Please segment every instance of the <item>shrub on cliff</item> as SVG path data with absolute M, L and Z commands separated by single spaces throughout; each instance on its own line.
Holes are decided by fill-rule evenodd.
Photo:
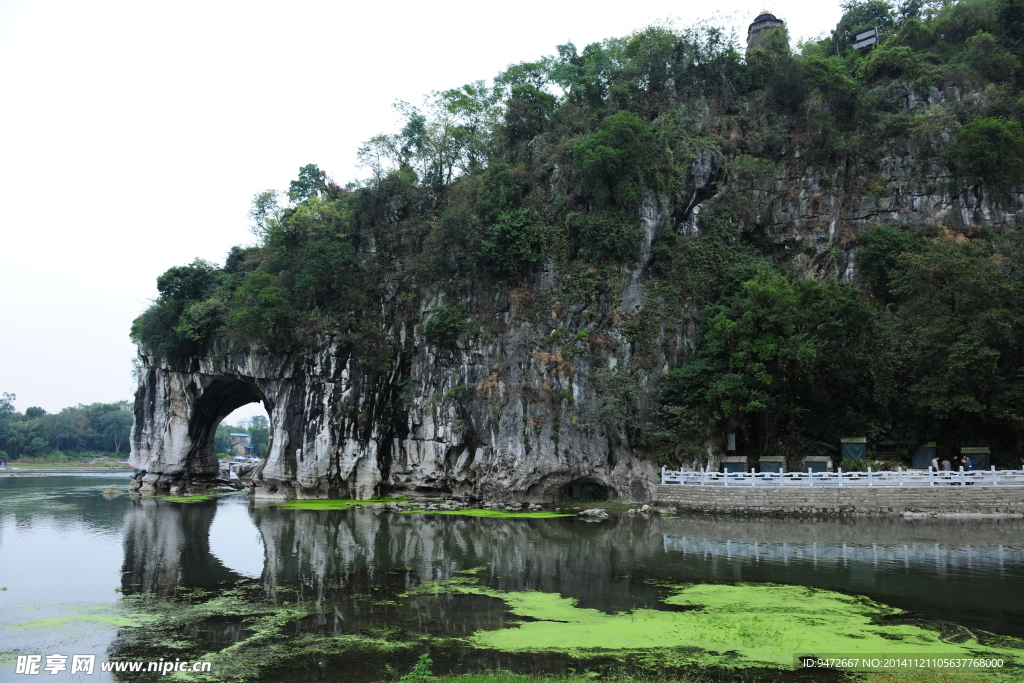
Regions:
M 980 182 L 993 192 L 998 199 L 1006 199 L 1011 189 L 1024 183 L 1024 130 L 1019 122 L 996 117 L 974 119 L 957 130 L 954 139 L 946 148 L 946 155 L 959 178 L 972 183 Z
M 636 259 L 642 245 L 643 232 L 639 226 L 637 218 L 627 213 L 613 210 L 606 210 L 596 214 L 573 213 L 569 215 L 566 222 L 576 243 L 579 257 L 585 261 L 596 262 L 614 261 L 619 262 Z
M 424 326 L 423 333 L 428 344 L 438 347 L 452 346 L 457 340 L 459 335 L 465 330 L 467 313 L 465 307 L 460 304 L 446 304 L 434 310 Z
M 613 206 L 625 209 L 635 209 L 642 203 L 651 154 L 653 150 L 654 136 L 643 121 L 629 111 L 619 111 L 606 119 L 602 127 L 586 139 L 573 147 L 574 160 L 579 171 L 581 191 L 597 207 Z
M 166 359 L 186 356 L 199 350 L 210 334 L 216 333 L 221 327 L 223 309 L 212 303 L 208 305 L 199 305 L 218 292 L 223 284 L 223 272 L 211 263 L 196 258 L 190 265 L 172 267 L 156 279 L 159 296 L 149 308 L 133 322 L 131 333 L 133 338 L 158 357 Z
M 521 208 L 508 212 L 502 213 L 495 224 L 487 227 L 481 245 L 481 252 L 496 272 L 503 275 L 524 273 L 541 261 L 544 254 L 546 230 L 536 212 L 530 209 Z
M 284 347 L 290 340 L 290 328 L 293 323 L 292 308 L 290 304 L 287 291 L 273 275 L 263 272 L 258 272 L 250 275 L 236 291 L 233 300 L 233 311 L 230 321 L 232 329 L 251 339 L 263 339 L 273 347 Z

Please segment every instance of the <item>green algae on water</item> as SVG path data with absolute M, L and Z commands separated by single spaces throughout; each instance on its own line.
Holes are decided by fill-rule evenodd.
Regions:
M 274 506 L 286 509 L 305 510 L 347 510 L 356 505 L 366 503 L 367 501 L 340 499 L 297 499 L 277 504 Z
M 476 517 L 499 518 L 529 518 L 542 519 L 562 517 L 572 517 L 572 514 L 556 513 L 548 511 L 532 512 L 512 512 L 497 510 L 473 509 L 467 509 L 463 510 L 439 510 L 435 511 L 423 510 L 406 510 L 400 511 L 406 514 L 425 514 L 454 515 Z
M 449 646 L 455 640 L 408 632 L 400 628 L 364 628 L 359 631 L 328 635 L 306 632 L 298 625 L 322 612 L 315 602 L 277 602 L 259 597 L 258 584 L 246 582 L 220 592 L 211 599 L 202 602 L 174 599 L 153 599 L 142 595 L 125 598 L 129 605 L 150 619 L 130 636 L 120 635 L 111 657 L 121 660 L 135 659 L 150 660 L 166 656 L 169 650 L 182 659 L 211 663 L 211 673 L 178 673 L 170 675 L 170 679 L 212 682 L 262 680 L 268 671 L 307 662 L 311 656 L 322 663 L 326 657 L 343 657 L 349 660 L 363 661 L 384 658 L 384 664 L 398 656 L 409 658 L 425 649 Z M 232 623 L 239 628 L 240 639 L 231 643 L 216 643 L 211 651 L 209 644 L 191 638 L 181 639 L 182 631 L 212 623 L 219 628 Z
M 509 652 L 563 652 L 579 658 L 599 654 L 640 654 L 654 666 L 720 666 L 732 668 L 767 667 L 793 669 L 795 655 L 866 652 L 917 657 L 997 656 L 1011 662 L 1024 653 L 1024 642 L 1002 639 L 1016 647 L 988 647 L 973 637 L 959 643 L 943 640 L 939 631 L 890 619 L 903 611 L 860 597 L 821 589 L 773 584 L 702 584 L 674 587 L 674 594 L 664 599 L 665 604 L 691 608 L 683 611 L 640 609 L 612 614 L 577 606 L 577 600 L 539 591 L 505 592 L 480 586 L 462 577 L 422 585 L 409 594 L 443 590 L 484 595 L 504 600 L 513 614 L 528 619 L 513 628 L 477 631 L 467 640 L 472 646 Z
M 222 492 L 199 493 L 178 495 L 156 494 L 150 494 L 143 497 L 154 499 L 180 503 L 195 503 L 208 501 L 226 495 L 237 493 L 237 491 L 220 491 Z
M 273 504 L 273 506 L 287 509 L 308 510 L 347 510 L 357 505 L 366 505 L 388 503 L 411 502 L 406 496 L 392 498 L 376 498 L 364 500 L 346 499 L 295 499 Z
M 40 628 L 55 630 L 71 624 L 86 623 L 99 623 L 119 627 L 140 627 L 153 618 L 143 614 L 134 614 L 127 616 L 120 614 L 113 614 L 111 606 L 100 604 L 71 608 L 70 612 L 58 616 L 48 617 L 8 625 L 8 628 L 17 629 Z

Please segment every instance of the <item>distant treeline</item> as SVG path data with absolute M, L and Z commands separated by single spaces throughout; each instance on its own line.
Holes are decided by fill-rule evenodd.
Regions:
M 59 454 L 71 456 L 88 453 L 107 453 L 126 457 L 129 451 L 129 439 L 133 418 L 129 400 L 106 403 L 81 404 L 65 408 L 58 413 L 51 414 L 39 407 L 29 407 L 23 413 L 15 410 L 16 395 L 5 392 L 0 400 L 0 460 L 14 460 L 24 457 L 45 457 Z

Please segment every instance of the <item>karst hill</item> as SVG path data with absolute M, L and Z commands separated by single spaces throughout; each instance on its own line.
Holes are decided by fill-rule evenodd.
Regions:
M 782 17 L 757 17 L 745 46 L 715 27 L 653 28 L 510 67 L 494 79 L 433 94 L 422 108 L 402 103 L 402 130 L 370 139 L 359 153 L 371 180 L 342 188 L 313 165 L 305 166 L 286 194 L 260 193 L 251 211 L 260 246 L 233 249 L 222 267 L 201 261 L 172 268 L 158 279 L 159 297 L 132 327 L 141 354 L 131 457 L 144 491 L 195 485 L 217 474 L 211 439 L 219 421 L 242 404 L 262 400 L 271 416 L 272 446 L 254 487 L 261 497 L 360 497 L 411 490 L 503 500 L 548 500 L 571 495 L 646 500 L 662 466 L 702 466 L 722 457 L 729 432 L 748 458 L 834 453 L 843 435 L 893 440 L 904 450 L 935 440 L 941 449 L 988 444 L 997 462 L 1019 459 L 1024 381 L 1024 250 L 1022 244 L 1024 0 L 967 0 L 943 6 L 852 1 L 831 37 L 792 46 Z M 872 29 L 876 43 L 854 48 Z

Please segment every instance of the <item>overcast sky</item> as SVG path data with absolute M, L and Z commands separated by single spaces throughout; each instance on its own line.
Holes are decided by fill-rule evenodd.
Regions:
M 201 257 L 221 264 L 231 245 L 251 243 L 246 214 L 253 195 L 267 188 L 285 189 L 303 164 L 316 163 L 341 184 L 366 174 L 354 166 L 358 144 L 377 133 L 395 131 L 394 100 L 419 103 L 428 92 L 492 77 L 508 65 L 554 53 L 556 44 L 572 41 L 579 47 L 672 18 L 681 27 L 712 16 L 717 8 L 744 38 L 747 24 L 767 5 L 759 0 L 741 0 L 732 5 L 656 0 L 608 3 L 523 0 L 513 3 L 456 2 L 180 1 L 172 3 L 100 0 L 0 0 L 0 391 L 15 393 L 19 411 L 36 404 L 53 413 L 68 405 L 132 398 L 130 324 L 156 294 L 155 278 L 169 267 Z M 786 22 L 794 39 L 827 34 L 840 18 L 839 4 L 779 1 L 766 6 Z

